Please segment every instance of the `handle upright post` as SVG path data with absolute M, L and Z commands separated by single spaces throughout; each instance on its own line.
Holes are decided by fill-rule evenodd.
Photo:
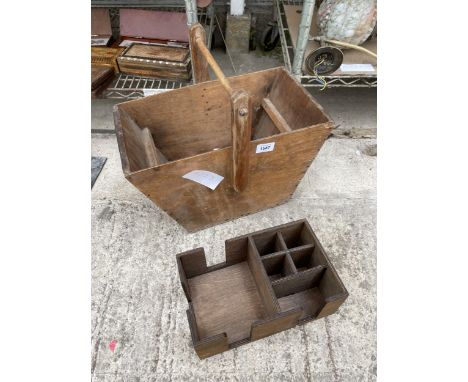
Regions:
M 194 83 L 204 82 L 210 80 L 208 69 L 209 64 L 220 82 L 229 95 L 231 103 L 231 111 L 232 161 L 232 185 L 235 191 L 240 192 L 244 190 L 248 184 L 249 170 L 249 154 L 251 134 L 252 116 L 252 101 L 250 96 L 245 90 L 239 90 L 235 91 L 232 87 L 206 45 L 206 35 L 203 27 L 198 23 L 191 26 L 190 31 L 190 45 L 193 71 Z

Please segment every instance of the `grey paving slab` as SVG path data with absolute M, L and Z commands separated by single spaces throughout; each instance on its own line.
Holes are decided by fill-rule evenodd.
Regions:
M 108 157 L 107 163 L 92 189 L 92 367 L 93 381 L 372 381 L 376 380 L 376 156 L 367 155 L 369 146 L 376 144 L 374 139 L 328 139 L 290 201 L 278 207 L 194 233 L 189 234 L 123 178 L 115 136 L 107 134 L 92 134 L 92 155 Z M 197 358 L 192 348 L 185 312 L 187 304 L 178 280 L 175 259 L 175 253 L 204 245 L 209 265 L 224 260 L 224 239 L 301 218 L 308 219 L 335 265 L 350 294 L 338 313 L 327 318 L 292 329 L 202 361 Z M 114 353 L 108 347 L 112 340 L 118 341 Z

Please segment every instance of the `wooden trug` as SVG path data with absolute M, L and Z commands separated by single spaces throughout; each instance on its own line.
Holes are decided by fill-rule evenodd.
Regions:
M 209 80 L 208 64 L 220 80 L 196 83 L 195 85 L 119 104 L 114 109 L 114 118 L 124 176 L 137 188 L 190 232 L 195 231 L 284 203 L 290 198 L 333 127 L 333 122 L 311 95 L 294 80 L 284 68 L 276 68 L 238 76 L 226 78 L 204 44 L 204 32 L 202 26 L 196 25 L 191 29 L 191 49 L 195 82 Z M 182 177 L 193 170 L 206 170 L 222 176 L 224 180 L 213 190 Z M 156 165 L 148 152 L 152 146 L 144 142 L 140 130 L 148 129 L 160 159 Z M 274 151 L 256 153 L 257 145 L 274 142 Z
M 200 358 L 205 358 L 293 327 L 334 313 L 347 297 L 348 293 L 315 234 L 306 220 L 302 220 L 227 240 L 225 244 L 226 262 L 207 267 L 203 248 L 194 249 L 177 255 L 177 264 L 181 283 L 189 305 L 187 313 L 194 349 Z

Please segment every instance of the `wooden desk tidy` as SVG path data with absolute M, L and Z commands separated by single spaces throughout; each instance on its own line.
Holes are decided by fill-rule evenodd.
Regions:
M 306 220 L 301 220 L 231 239 L 225 242 L 226 262 L 207 267 L 203 248 L 194 249 L 177 255 L 177 262 L 181 283 L 189 305 L 187 315 L 194 348 L 198 356 L 202 359 L 268 336 L 295 326 L 333 314 L 349 295 L 347 291 L 309 224 Z

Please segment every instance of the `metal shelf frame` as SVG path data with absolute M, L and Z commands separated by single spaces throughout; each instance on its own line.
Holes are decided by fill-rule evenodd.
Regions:
M 102 93 L 101 98 L 129 100 L 143 97 L 145 90 L 160 90 L 162 91 L 176 89 L 192 84 L 192 81 L 183 81 L 167 80 L 150 77 L 146 77 L 121 73 L 118 72 L 111 84 Z M 162 1 L 157 4 L 153 1 L 119 1 L 105 0 L 103 1 L 92 1 L 92 7 L 104 7 L 110 9 L 111 18 L 116 17 L 120 8 L 156 9 L 160 10 L 169 11 L 185 12 L 185 4 L 183 0 L 179 2 Z M 205 27 L 207 34 L 207 43 L 209 50 L 211 47 L 212 35 L 214 31 L 214 6 L 212 2 L 207 8 L 197 8 L 198 21 Z
M 291 72 L 295 51 L 291 39 L 284 10 L 284 5 L 289 5 L 302 6 L 304 1 L 298 0 L 273 0 L 274 2 L 276 12 L 282 50 L 284 62 L 287 70 Z M 327 76 L 323 76 L 327 82 L 327 87 L 333 88 L 338 87 L 360 87 L 362 88 L 377 87 L 377 74 L 366 76 L 341 75 L 337 76 L 331 75 Z M 300 82 L 305 88 L 310 87 L 321 87 L 324 85 L 316 77 L 302 72 L 300 78 Z

